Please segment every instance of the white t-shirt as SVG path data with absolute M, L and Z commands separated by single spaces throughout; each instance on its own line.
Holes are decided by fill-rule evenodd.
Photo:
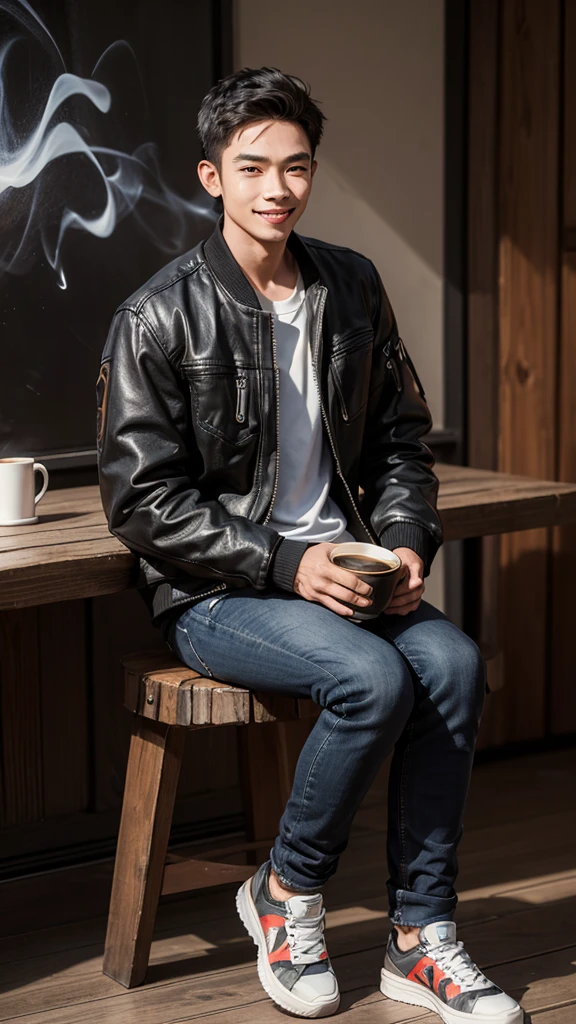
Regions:
M 279 379 L 279 471 L 278 486 L 269 526 L 285 537 L 310 542 L 341 542 L 355 539 L 346 529 L 346 517 L 329 495 L 332 476 L 332 456 L 328 440 L 324 433 L 318 390 L 314 377 L 309 336 L 309 319 L 306 308 L 304 282 L 299 272 L 295 291 L 286 299 L 274 302 L 258 292 L 258 298 L 263 309 L 274 314 L 274 328 Z

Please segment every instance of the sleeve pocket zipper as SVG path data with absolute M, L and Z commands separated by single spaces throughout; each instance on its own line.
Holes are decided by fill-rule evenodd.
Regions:
M 402 390 L 402 384 L 398 368 L 395 361 L 388 359 L 386 365 L 387 369 L 391 371 L 394 377 L 397 390 L 400 391 Z
M 405 347 L 403 340 L 399 337 L 397 348 L 400 358 L 406 362 L 418 390 L 422 398 L 426 400 L 425 390 L 412 360 Z
M 244 423 L 246 418 L 247 390 L 247 380 L 246 376 L 238 376 L 235 381 L 237 392 L 236 411 L 235 418 L 238 423 Z

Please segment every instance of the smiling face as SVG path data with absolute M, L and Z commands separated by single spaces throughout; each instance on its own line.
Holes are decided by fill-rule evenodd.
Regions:
M 220 171 L 210 161 L 200 161 L 198 172 L 203 185 L 213 197 L 222 196 L 226 219 L 230 219 L 236 226 L 253 238 L 264 243 L 276 243 L 285 241 L 306 208 L 317 163 L 312 160 L 310 143 L 304 130 L 296 123 L 271 120 L 248 124 L 238 130 L 222 153 Z

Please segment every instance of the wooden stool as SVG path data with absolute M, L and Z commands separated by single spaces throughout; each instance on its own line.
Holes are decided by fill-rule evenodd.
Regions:
M 122 659 L 125 675 L 125 704 L 134 714 L 104 953 L 103 972 L 129 989 L 141 984 L 146 975 L 159 896 L 244 880 L 254 872 L 254 867 L 166 855 L 186 731 L 232 724 L 243 725 L 251 732 L 262 723 L 295 721 L 314 717 L 320 712 L 314 702 L 260 693 L 204 678 L 167 653 L 154 651 L 130 655 Z M 263 838 L 262 821 L 273 825 L 289 791 L 297 749 L 290 749 L 290 737 L 279 725 L 280 737 L 272 737 L 278 761 L 268 767 L 277 771 L 278 798 L 261 820 L 257 840 L 226 850 L 210 851 L 212 856 L 265 847 L 272 842 Z M 244 742 L 243 787 L 248 814 L 254 822 L 254 787 L 263 768 L 250 759 Z M 299 749 L 304 734 L 301 728 L 295 746 Z

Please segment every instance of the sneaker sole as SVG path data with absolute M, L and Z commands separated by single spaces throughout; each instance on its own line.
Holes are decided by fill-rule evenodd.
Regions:
M 251 893 L 251 879 L 248 879 L 239 889 L 236 896 L 236 905 L 239 916 L 244 926 L 258 948 L 257 965 L 259 979 L 268 996 L 280 1007 L 295 1015 L 308 1018 L 317 1018 L 332 1015 L 339 1009 L 340 995 L 326 1003 L 312 1005 L 301 999 L 294 993 L 284 988 L 277 979 L 269 964 L 266 940 Z
M 475 1013 L 467 1013 L 452 1009 L 443 1002 L 431 991 L 420 986 L 413 982 L 390 973 L 386 969 L 382 969 L 380 989 L 383 994 L 389 998 L 398 1001 L 431 1009 L 439 1015 L 446 1024 L 499 1024 L 521 1024 L 524 1020 L 524 1012 L 520 1007 L 498 1015 L 490 1015 Z

